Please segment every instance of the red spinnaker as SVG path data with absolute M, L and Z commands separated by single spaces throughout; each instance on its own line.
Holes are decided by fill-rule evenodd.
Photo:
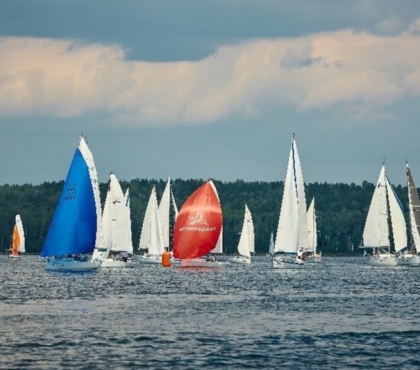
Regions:
M 175 223 L 173 241 L 173 253 L 175 258 L 186 259 L 198 258 L 207 254 L 214 248 L 218 240 L 220 234 L 223 221 L 222 211 L 218 197 L 213 187 L 210 182 L 207 182 L 199 188 L 186 200 L 179 213 Z

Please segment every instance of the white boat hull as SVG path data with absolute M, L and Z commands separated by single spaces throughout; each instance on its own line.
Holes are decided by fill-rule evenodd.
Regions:
M 18 255 L 9 254 L 9 258 L 19 258 L 22 256 Z
M 320 263 L 322 262 L 322 258 L 321 255 L 315 254 L 317 255 L 312 255 L 308 256 L 305 260 L 305 263 Z
M 159 255 L 145 255 L 141 256 L 138 256 L 137 258 L 138 262 L 145 264 L 162 264 L 162 257 Z
M 277 257 L 273 258 L 273 267 L 276 269 L 300 269 L 305 267 L 305 262 L 297 257 L 293 258 L 281 257 Z
M 405 254 L 399 258 L 398 264 L 400 265 L 409 266 L 419 266 L 420 264 L 420 257 L 419 255 L 411 254 Z
M 117 260 L 113 260 L 112 258 L 108 258 L 103 261 L 100 267 L 103 268 L 132 268 L 134 267 L 134 263 L 132 259 L 128 259 L 127 261 Z
M 239 264 L 248 265 L 251 263 L 251 259 L 243 256 L 236 256 L 232 258 L 229 261 L 235 264 Z
M 181 267 L 199 267 L 214 268 L 228 266 L 229 264 L 228 262 L 216 261 L 208 261 L 205 259 L 199 258 L 195 258 L 197 259 L 185 259 L 181 260 Z
M 396 255 L 388 254 L 380 254 L 378 255 L 370 256 L 368 260 L 368 264 L 375 266 L 381 267 L 384 266 L 384 267 L 389 266 L 397 266 L 399 261 L 398 257 Z
M 54 258 L 48 260 L 46 266 L 46 270 L 65 271 L 85 271 L 97 269 L 101 266 L 101 261 L 96 260 L 94 261 L 89 260 L 85 261 L 79 261 L 71 258 L 65 259 L 52 259 Z

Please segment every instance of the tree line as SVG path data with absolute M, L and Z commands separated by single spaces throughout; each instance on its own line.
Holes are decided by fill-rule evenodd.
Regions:
M 326 254 L 343 254 L 360 253 L 358 250 L 370 201 L 374 190 L 374 184 L 364 181 L 361 185 L 338 183 L 306 183 L 306 198 L 308 205 L 313 197 L 315 197 L 319 249 Z M 245 203 L 249 207 L 254 221 L 256 253 L 268 253 L 270 233 L 276 233 L 284 182 L 247 182 L 240 180 L 225 182 L 214 180 L 222 206 L 224 221 L 223 235 L 225 252 L 228 254 L 235 253 L 243 220 Z M 16 213 L 21 215 L 26 237 L 26 250 L 30 253 L 40 253 L 44 241 L 57 204 L 64 181 L 58 182 L 45 182 L 39 185 L 26 184 L 22 185 L 11 185 L 7 184 L 0 186 L 0 253 L 5 251 L 9 248 Z M 167 181 L 163 180 L 134 179 L 130 181 L 120 181 L 123 191 L 129 186 L 130 190 L 133 245 L 137 251 L 143 218 L 152 187 L 155 186 L 159 200 Z M 177 206 L 180 208 L 189 195 L 205 182 L 201 179 L 172 180 L 172 188 Z M 408 221 L 408 203 L 407 187 L 399 185 L 394 188 L 401 201 Z M 106 195 L 108 183 L 100 183 L 102 205 Z

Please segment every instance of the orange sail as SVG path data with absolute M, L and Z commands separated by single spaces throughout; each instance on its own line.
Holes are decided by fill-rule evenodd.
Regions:
M 207 182 L 199 188 L 186 200 L 179 213 L 174 227 L 173 246 L 173 253 L 175 258 L 182 259 L 191 259 L 200 257 L 205 255 L 213 249 L 217 242 L 220 234 L 223 221 L 222 211 L 218 197 L 213 187 L 210 182 Z
M 13 255 L 17 255 L 19 254 L 18 251 L 20 243 L 20 238 L 17 226 L 16 224 L 14 227 L 12 239 L 12 251 L 11 251 Z

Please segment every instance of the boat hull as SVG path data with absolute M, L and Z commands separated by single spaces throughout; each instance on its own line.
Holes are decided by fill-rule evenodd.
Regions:
M 22 256 L 19 255 L 9 254 L 9 258 L 19 258 Z
M 377 255 L 371 256 L 369 257 L 368 264 L 372 266 L 382 267 L 393 266 L 397 266 L 399 263 L 398 258 L 396 255 L 388 254 L 379 254 L 381 255 Z
M 202 267 L 211 268 L 224 267 L 229 265 L 229 263 L 228 262 L 216 261 L 207 261 L 206 259 L 198 258 L 196 259 L 185 259 L 181 260 L 181 267 Z
M 248 265 L 251 263 L 251 259 L 243 256 L 236 256 L 232 258 L 229 261 L 235 264 Z
M 297 258 L 292 258 L 277 257 L 273 258 L 273 268 L 278 269 L 300 269 L 305 267 L 305 262 L 296 257 Z
M 54 258 L 48 260 L 46 266 L 46 270 L 61 271 L 85 271 L 98 269 L 101 265 L 101 261 L 96 260 L 94 261 L 89 260 L 85 261 L 79 261 L 71 258 L 67 259 L 52 259 Z
M 159 255 L 145 255 L 141 256 L 138 256 L 137 258 L 138 262 L 142 263 L 143 264 L 161 264 L 162 262 L 162 257 Z
M 398 264 L 400 265 L 407 266 L 419 266 L 420 264 L 420 257 L 419 255 L 411 254 L 405 254 L 399 258 Z
M 132 268 L 134 267 L 134 263 L 132 259 L 128 259 L 127 261 L 118 260 L 114 260 L 109 258 L 104 260 L 103 260 L 100 267 L 103 268 Z
M 319 255 L 312 255 L 308 256 L 305 260 L 305 263 L 321 263 L 322 261 L 322 257 Z

